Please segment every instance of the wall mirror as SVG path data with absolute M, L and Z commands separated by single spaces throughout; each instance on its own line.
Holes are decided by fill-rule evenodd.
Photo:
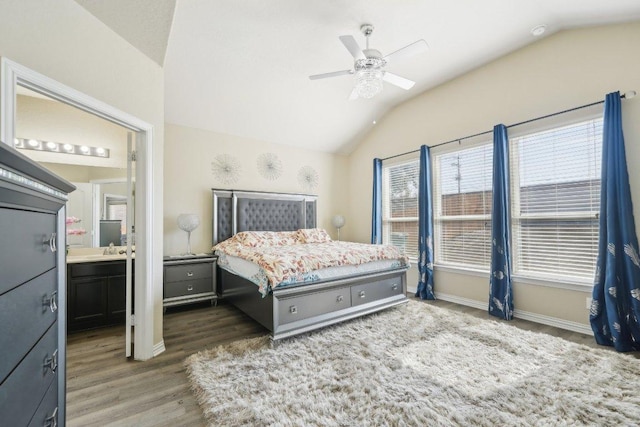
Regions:
M 70 248 L 103 247 L 113 243 L 117 246 L 126 245 L 126 210 L 134 208 L 127 206 L 127 139 L 128 129 L 101 118 L 18 85 L 16 97 L 17 109 L 14 146 L 24 154 L 75 185 L 78 189 L 70 194 L 67 206 L 67 242 Z

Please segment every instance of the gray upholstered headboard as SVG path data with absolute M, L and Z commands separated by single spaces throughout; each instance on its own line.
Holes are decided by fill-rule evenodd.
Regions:
M 296 194 L 226 190 L 213 189 L 213 245 L 227 239 L 240 231 L 291 231 L 303 228 L 315 228 L 317 221 L 317 196 Z

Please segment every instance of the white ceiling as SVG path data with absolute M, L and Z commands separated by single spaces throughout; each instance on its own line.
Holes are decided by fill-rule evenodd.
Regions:
M 330 152 L 349 153 L 357 143 L 387 111 L 411 97 L 536 40 L 529 31 L 539 24 L 547 24 L 546 37 L 562 29 L 640 19 L 640 0 L 450 0 L 333 0 L 133 0 L 75 0 L 160 65 L 164 56 L 165 80 L 165 122 L 276 143 Z M 419 39 L 424 39 L 431 48 L 426 53 L 387 66 L 387 70 L 417 82 L 409 92 L 386 84 L 383 93 L 371 99 L 347 100 L 354 83 L 352 75 L 311 81 L 309 75 L 352 68 L 351 56 L 337 38 L 341 35 L 352 35 L 364 47 L 364 38 L 358 30 L 364 22 L 375 25 L 370 46 L 387 54 Z

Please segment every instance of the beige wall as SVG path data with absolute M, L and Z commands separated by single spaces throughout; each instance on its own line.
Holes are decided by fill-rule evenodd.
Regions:
M 21 150 L 24 154 L 36 161 L 43 162 L 127 169 L 126 155 L 128 130 L 125 128 L 66 104 L 51 100 L 28 96 L 17 95 L 16 137 L 105 148 L 110 150 L 108 158 L 42 151 L 30 150 Z
M 55 163 L 40 162 L 41 165 L 63 178 L 69 181 L 76 182 L 84 182 L 88 183 L 94 180 L 117 180 L 126 179 L 126 169 L 97 167 L 74 165 L 70 165 Z
M 154 197 L 153 201 L 155 246 L 151 250 L 156 263 L 151 279 L 154 287 L 154 343 L 160 342 L 162 335 L 162 205 L 164 118 L 164 78 L 162 69 L 103 24 L 73 0 L 3 0 L 0 16 L 0 56 L 5 57 L 153 125 L 153 165 Z
M 164 201 L 164 252 L 168 255 L 185 253 L 187 240 L 186 233 L 177 228 L 176 220 L 179 213 L 195 213 L 200 216 L 201 224 L 192 234 L 191 243 L 193 252 L 207 252 L 211 250 L 212 228 L 212 202 L 211 189 L 215 188 L 313 194 L 318 195 L 318 225 L 328 230 L 335 239 L 336 233 L 331 224 L 332 215 L 344 213 L 347 205 L 346 172 L 346 157 L 315 151 L 301 149 L 191 128 L 167 124 L 165 130 Z M 219 154 L 231 155 L 241 163 L 238 182 L 229 185 L 216 181 L 211 164 Z M 283 165 L 283 174 L 277 180 L 267 180 L 259 174 L 257 167 L 258 156 L 263 153 L 275 153 Z M 317 171 L 319 180 L 316 190 L 308 192 L 298 182 L 297 175 L 301 166 L 310 166 Z M 344 231 L 351 225 L 348 216 Z
M 604 99 L 605 94 L 614 91 L 640 90 L 640 56 L 635 54 L 640 43 L 640 22 L 560 32 L 419 95 L 394 109 L 385 116 L 349 157 L 349 217 L 353 220 L 346 237 L 356 241 L 368 242 L 370 233 L 371 173 L 373 157 L 381 158 L 419 148 L 421 144 L 430 145 L 489 130 L 497 123 L 512 124 L 547 114 Z M 516 282 L 514 286 L 515 309 L 583 324 L 589 323 L 585 300 L 589 293 Z M 640 226 L 640 120 L 640 97 L 623 101 L 623 121 L 632 195 L 635 201 L 636 227 Z M 488 300 L 488 278 L 439 270 L 435 274 L 436 292 L 483 302 Z M 409 287 L 416 287 L 415 270 L 409 277 Z

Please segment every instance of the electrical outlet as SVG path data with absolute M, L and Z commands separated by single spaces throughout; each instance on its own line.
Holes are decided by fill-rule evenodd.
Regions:
M 592 297 L 586 297 L 586 308 L 589 309 L 591 308 L 592 301 Z

